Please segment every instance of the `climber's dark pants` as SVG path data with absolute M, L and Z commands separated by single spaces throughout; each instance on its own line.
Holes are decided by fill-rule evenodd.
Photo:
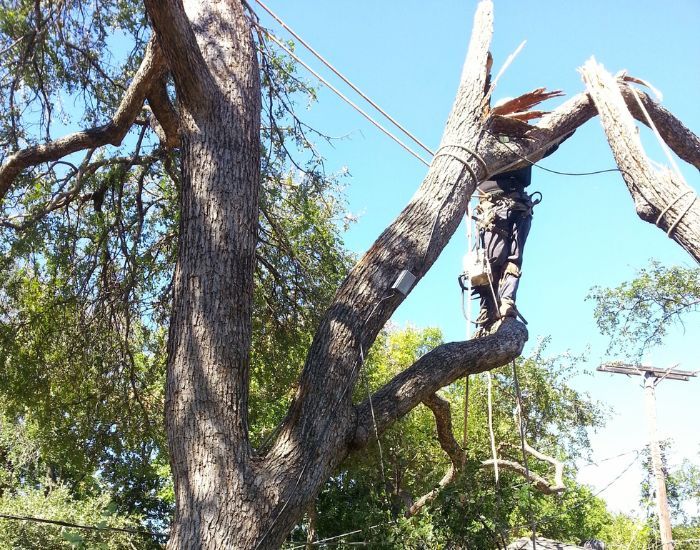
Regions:
M 488 230 L 481 230 L 479 234 L 484 251 L 491 268 L 493 289 L 489 286 L 483 286 L 475 287 L 475 292 L 479 295 L 481 303 L 481 321 L 486 313 L 489 322 L 495 321 L 498 317 L 499 305 L 505 301 L 515 303 L 523 257 L 523 250 L 531 225 L 532 216 L 530 210 L 509 209 L 497 211 L 493 226 Z M 499 303 L 494 303 L 494 293 L 497 297 Z

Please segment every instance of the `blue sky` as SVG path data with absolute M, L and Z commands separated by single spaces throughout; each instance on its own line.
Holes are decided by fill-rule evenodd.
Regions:
M 585 89 L 577 70 L 592 54 L 613 73 L 621 69 L 646 80 L 664 93 L 663 104 L 699 133 L 700 43 L 697 39 L 700 5 L 696 0 L 590 0 L 586 2 L 495 0 L 495 29 L 492 47 L 495 72 L 524 39 L 528 43 L 500 81 L 494 97 L 515 96 L 538 87 L 563 90 L 569 97 Z M 537 208 L 526 251 L 518 306 L 529 321 L 530 339 L 526 353 L 541 336 L 552 336 L 549 352 L 587 352 L 589 371 L 611 356 L 606 355 L 607 340 L 598 334 L 592 314 L 593 304 L 584 300 L 593 285 L 612 286 L 629 279 L 653 257 L 665 264 L 694 265 L 693 260 L 661 231 L 639 220 L 621 177 L 615 173 L 584 177 L 560 177 L 534 168 L 532 189 L 541 191 L 545 199 Z M 471 29 L 476 0 L 389 0 L 375 1 L 267 0 L 267 5 L 361 88 L 430 147 L 437 146 L 455 94 Z M 347 166 L 349 210 L 360 218 L 345 236 L 348 248 L 361 254 L 402 209 L 424 177 L 426 168 L 378 131 L 324 87 L 320 88 L 318 103 L 299 115 L 327 135 L 342 137 L 331 147 L 319 142 L 331 172 Z M 464 339 L 465 327 L 456 280 L 466 245 L 464 228 L 460 228 L 433 268 L 394 315 L 394 323 L 440 327 L 448 340 Z M 607 427 L 593 438 L 596 459 L 643 447 L 647 439 L 640 382 L 618 375 L 597 373 L 578 377 L 574 384 L 616 409 Z M 700 433 L 694 420 L 700 417 L 700 379 L 689 382 L 664 381 L 657 390 L 659 425 L 663 435 L 674 438 L 673 463 L 685 457 L 699 459 Z M 559 171 L 582 172 L 615 167 L 598 119 L 591 120 L 542 165 Z M 700 318 L 690 316 L 684 330 L 675 330 L 664 346 L 650 351 L 648 361 L 663 367 L 679 362 L 682 369 L 697 370 L 700 347 Z M 636 504 L 641 472 L 635 467 L 602 494 L 614 509 L 629 510 Z M 630 456 L 581 469 L 580 479 L 602 490 L 628 463 Z M 650 132 L 641 131 L 649 155 L 658 162 L 667 163 Z M 338 86 L 343 85 L 299 46 L 300 56 Z M 258 8 L 262 21 L 284 38 L 290 37 Z M 699 189 L 697 170 L 685 169 L 687 183 Z M 544 104 L 553 108 L 566 98 Z

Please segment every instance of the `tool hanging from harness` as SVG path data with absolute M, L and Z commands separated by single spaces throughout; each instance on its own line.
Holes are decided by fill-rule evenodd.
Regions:
M 536 192 L 531 195 L 518 191 L 507 193 L 500 190 L 496 190 L 480 196 L 480 200 L 475 212 L 474 218 L 478 232 L 477 240 L 473 247 L 471 245 L 463 261 L 463 271 L 457 279 L 462 290 L 467 291 L 471 287 L 489 285 L 491 275 L 490 264 L 484 245 L 484 236 L 485 232 L 499 233 L 505 239 L 510 239 L 510 233 L 505 227 L 500 227 L 499 220 L 510 220 L 513 212 L 523 212 L 525 216 L 532 216 L 534 206 L 541 202 L 542 196 L 540 192 Z

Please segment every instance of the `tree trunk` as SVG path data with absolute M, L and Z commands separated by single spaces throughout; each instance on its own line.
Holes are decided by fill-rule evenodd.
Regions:
M 267 455 L 255 455 L 248 440 L 248 397 L 253 279 L 258 222 L 260 99 L 259 70 L 245 0 L 145 0 L 155 34 L 112 122 L 41 145 L 32 145 L 9 156 L 0 167 L 0 201 L 23 169 L 84 149 L 121 142 L 147 99 L 159 123 L 159 133 L 168 147 L 180 144 L 182 164 L 179 247 L 173 287 L 173 306 L 168 344 L 166 423 L 176 498 L 176 511 L 168 548 L 278 548 L 312 503 L 322 485 L 349 453 L 364 447 L 375 431 L 379 433 L 441 388 L 468 374 L 500 367 L 519 355 L 528 335 L 523 324 L 508 319 L 495 334 L 477 340 L 447 343 L 428 353 L 361 404 L 353 404 L 351 398 L 366 353 L 383 326 L 408 294 L 391 287 L 402 272 L 412 273 L 417 283 L 428 272 L 457 228 L 477 183 L 491 175 L 538 160 L 554 145 L 563 141 L 598 111 L 640 216 L 662 227 L 698 260 L 700 256 L 700 202 L 687 186 L 668 175 L 653 172 L 636 141 L 620 87 L 637 119 L 646 114 L 633 104 L 624 83 L 586 75 L 592 95 L 578 94 L 534 125 L 491 112 L 487 103 L 493 6 L 491 0 L 480 0 L 458 93 L 441 142 L 425 178 L 408 205 L 375 242 L 339 288 L 313 339 L 292 405 Z M 684 159 L 700 168 L 700 139 L 648 97 L 640 97 L 667 142 Z M 174 78 L 179 107 L 177 114 L 169 104 L 163 79 L 168 69 Z M 557 94 L 535 91 L 512 104 L 532 106 L 541 98 Z
M 174 77 L 180 101 L 182 176 L 179 252 L 174 281 L 173 309 L 169 332 L 166 398 L 166 424 L 176 497 L 176 511 L 168 548 L 246 548 L 257 536 L 266 515 L 256 505 L 256 478 L 251 473 L 251 450 L 248 443 L 247 411 L 253 277 L 258 217 L 260 97 L 259 73 L 254 43 L 240 2 L 187 3 L 186 14 L 177 2 L 152 2 L 147 5 Z
M 492 3 L 484 0 L 479 5 L 460 87 L 439 149 L 424 180 L 408 206 L 380 236 L 339 289 L 313 340 L 294 401 L 269 454 L 254 457 L 247 438 L 247 404 L 252 278 L 257 225 L 259 103 L 258 69 L 249 26 L 240 1 L 226 0 L 207 3 L 147 0 L 146 5 L 176 85 L 181 117 L 181 151 L 183 162 L 180 240 L 169 341 L 166 420 L 176 494 L 176 513 L 168 548 L 277 548 L 304 514 L 322 486 L 348 453 L 366 445 L 370 432 L 368 402 L 353 406 L 351 398 L 364 356 L 384 324 L 406 296 L 390 287 L 404 269 L 419 279 L 428 271 L 458 226 L 468 200 L 480 180 L 519 162 L 522 154 L 537 160 L 548 145 L 561 139 L 594 114 L 587 99 L 576 98 L 534 127 L 528 139 L 503 147 L 494 133 L 484 131 L 491 123 L 484 100 L 489 64 L 488 52 L 492 31 Z M 470 372 L 480 372 L 503 365 L 520 353 L 528 335 L 523 325 L 511 320 L 496 334 L 479 340 L 442 345 L 392 380 L 373 397 L 377 429 L 381 432 L 435 391 Z

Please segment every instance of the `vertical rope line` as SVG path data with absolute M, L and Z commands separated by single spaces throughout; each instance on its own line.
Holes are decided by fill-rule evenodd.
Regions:
M 380 470 L 381 472 L 384 491 L 386 491 L 386 479 L 382 445 L 379 437 L 375 414 L 368 380 L 365 372 L 362 369 L 361 372 L 367 391 L 373 425 L 375 436 L 377 441 L 380 460 Z M 365 361 L 362 345 L 360 345 L 360 351 L 362 363 L 363 365 Z
M 465 394 L 464 399 L 463 422 L 463 431 L 462 446 L 464 451 L 463 456 L 463 466 L 466 459 L 466 452 L 468 436 L 468 419 L 469 397 L 469 373 L 464 377 L 464 388 Z M 472 334 L 472 311 L 471 290 L 472 292 L 471 278 L 467 276 L 467 287 L 466 294 L 463 290 L 463 300 L 466 299 L 466 318 L 467 322 L 466 331 L 466 339 L 470 341 Z M 473 232 L 471 216 L 471 207 L 468 201 L 465 216 L 467 240 L 467 255 L 472 254 L 472 248 Z
M 628 86 L 632 93 L 639 107 L 656 138 L 679 179 L 687 185 L 684 178 L 667 145 L 661 136 L 656 126 L 639 96 L 637 89 L 631 86 Z
M 495 436 L 493 428 L 492 392 L 492 376 L 490 371 L 486 371 L 487 379 L 487 391 L 488 413 L 488 422 L 490 438 L 491 449 L 494 462 L 494 472 L 496 485 L 499 481 L 499 472 L 497 458 L 497 454 L 495 442 Z
M 469 397 L 469 375 L 466 375 L 464 381 L 465 388 L 464 407 L 464 415 L 463 438 L 462 444 L 463 452 L 463 466 L 466 459 L 466 452 L 468 436 L 468 419 Z
M 537 550 L 536 533 L 536 526 L 532 512 L 530 491 L 531 483 L 531 479 L 526 449 L 525 430 L 522 403 L 522 398 L 515 360 L 513 360 L 512 365 L 514 384 L 516 392 L 517 414 L 520 434 L 522 455 L 528 483 L 527 499 L 528 513 L 528 518 L 531 529 L 531 538 L 533 546 L 533 550 Z
M 468 202 L 465 215 L 467 239 L 467 255 L 471 255 L 475 251 L 472 245 L 473 241 L 473 235 L 472 212 L 470 202 Z M 471 294 L 472 290 L 471 277 L 467 277 L 467 321 L 466 336 L 467 340 L 471 339 L 472 333 L 472 317 L 473 313 L 472 308 Z

